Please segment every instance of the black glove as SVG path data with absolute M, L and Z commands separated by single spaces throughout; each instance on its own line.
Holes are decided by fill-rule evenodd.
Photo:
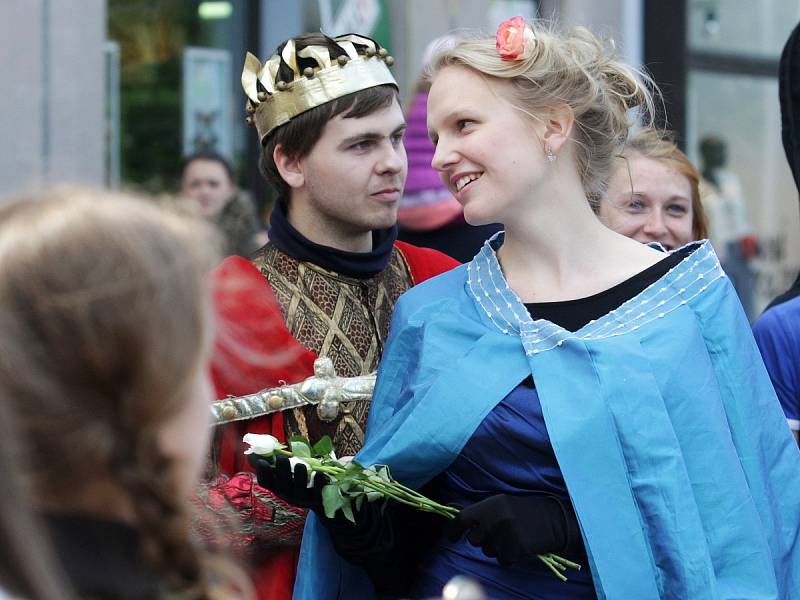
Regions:
M 376 591 L 381 597 L 404 598 L 411 597 L 414 578 L 408 574 L 417 572 L 421 558 L 441 532 L 446 522 L 440 515 L 424 512 L 396 502 L 378 500 L 374 502 L 363 502 L 359 510 L 354 510 L 355 524 L 348 521 L 338 511 L 334 519 L 320 519 L 329 532 L 334 547 L 338 554 L 350 562 L 363 567 L 372 581 Z
M 293 506 L 310 509 L 324 515 L 322 500 L 322 489 L 328 482 L 327 477 L 320 473 L 316 473 L 311 487 L 307 486 L 308 474 L 305 465 L 301 463 L 296 464 L 292 474 L 291 465 L 287 457 L 279 455 L 271 459 L 255 454 L 251 454 L 247 457 L 251 465 L 256 471 L 257 480 L 259 485 L 270 490 L 283 500 Z
M 574 510 L 569 503 L 552 496 L 516 496 L 500 494 L 488 498 L 465 508 L 457 515 L 450 528 L 449 537 L 454 542 L 466 531 L 469 543 L 481 548 L 486 555 L 497 559 L 500 564 L 507 565 L 537 554 L 553 553 L 573 555 L 583 546 Z

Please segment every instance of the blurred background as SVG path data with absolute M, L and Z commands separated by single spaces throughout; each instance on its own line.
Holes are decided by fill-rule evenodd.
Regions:
M 5 146 L 0 154 L 0 199 L 32 187 L 65 181 L 160 192 L 176 192 L 182 156 L 201 150 L 214 150 L 232 161 L 240 188 L 249 191 L 264 219 L 273 200 L 256 167 L 259 148 L 255 133 L 244 124 L 244 98 L 239 81 L 245 50 L 267 58 L 281 40 L 301 32 L 320 29 L 331 36 L 354 31 L 372 35 L 396 57 L 395 74 L 406 102 L 413 91 L 427 43 L 446 32 L 464 27 L 494 32 L 499 21 L 514 15 L 551 17 L 566 25 L 582 25 L 614 39 L 627 61 L 648 69 L 662 88 L 667 125 L 676 131 L 680 145 L 701 168 L 700 141 L 711 136 L 723 143 L 725 168 L 737 177 L 752 232 L 758 242 L 758 253 L 752 260 L 754 317 L 772 297 L 788 288 L 800 268 L 800 225 L 797 193 L 781 145 L 777 74 L 781 48 L 800 17 L 800 1 L 776 0 L 454 0 L 3 0 L 0 4 L 0 49 L 3 59 L 0 129 Z

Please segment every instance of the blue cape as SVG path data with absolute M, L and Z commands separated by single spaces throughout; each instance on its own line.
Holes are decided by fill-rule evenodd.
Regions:
M 580 523 L 598 596 L 611 599 L 779 599 L 800 597 L 800 484 L 800 453 L 791 436 L 739 302 L 709 243 L 697 243 L 693 252 L 657 282 L 615 310 L 573 333 L 545 320 L 532 320 L 517 296 L 507 286 L 494 252 L 503 238 L 489 242 L 472 262 L 411 289 L 398 302 L 372 405 L 366 445 L 356 458 L 364 464 L 387 463 L 396 479 L 415 488 L 421 486 L 449 466 L 489 411 L 530 373 L 540 397 L 548 432 Z M 365 572 L 336 556 L 324 526 L 311 514 L 306 525 L 294 598 L 300 600 L 376 598 Z

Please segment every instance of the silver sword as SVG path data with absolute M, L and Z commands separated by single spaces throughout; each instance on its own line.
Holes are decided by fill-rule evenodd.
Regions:
M 235 421 L 248 420 L 265 415 L 306 405 L 316 405 L 319 418 L 327 422 L 335 420 L 339 415 L 342 403 L 370 401 L 375 387 L 376 374 L 352 377 L 337 377 L 330 358 L 322 357 L 314 361 L 314 375 L 300 382 L 262 390 L 256 393 L 238 397 L 230 397 L 211 403 L 212 425 L 219 425 Z

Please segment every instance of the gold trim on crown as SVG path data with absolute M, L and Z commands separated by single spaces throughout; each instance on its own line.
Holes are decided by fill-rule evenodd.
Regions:
M 386 51 L 369 38 L 351 34 L 332 38 L 346 54 L 332 60 L 328 48 L 321 46 L 307 46 L 297 53 L 294 40 L 290 39 L 279 54 L 273 55 L 263 66 L 256 56 L 248 52 L 245 59 L 241 80 L 244 91 L 248 99 L 246 104 L 247 122 L 255 125 L 262 143 L 272 131 L 304 112 L 343 96 L 369 88 L 387 84 L 398 87 L 396 82 L 388 67 L 395 61 Z M 277 80 L 281 60 L 294 72 L 294 81 L 286 82 Z M 307 67 L 300 73 L 297 57 L 315 60 L 317 68 Z M 365 47 L 364 54 L 359 54 L 355 45 Z

